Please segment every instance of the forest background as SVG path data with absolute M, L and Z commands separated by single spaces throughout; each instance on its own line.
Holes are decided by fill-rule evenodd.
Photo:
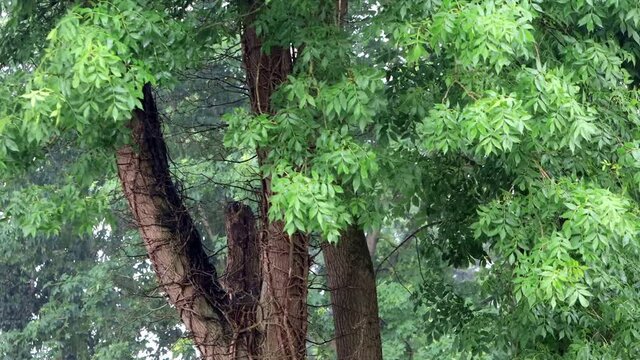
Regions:
M 640 7 L 636 0 L 236 0 L 127 0 L 63 1 L 0 0 L 0 356 L 5 359 L 241 359 L 262 358 L 285 359 L 640 359 L 640 217 L 640 143 L 638 101 L 640 41 Z

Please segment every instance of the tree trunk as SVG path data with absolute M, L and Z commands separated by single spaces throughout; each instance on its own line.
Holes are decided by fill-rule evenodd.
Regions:
M 290 237 L 283 231 L 283 222 L 272 222 L 268 220 L 269 201 L 271 194 L 270 177 L 263 177 L 262 182 L 261 207 L 262 229 L 260 236 L 263 281 L 259 313 L 264 332 L 263 355 L 264 359 L 304 359 L 306 355 L 307 309 L 307 280 L 309 261 L 307 235 L 295 234 Z M 251 15 L 246 18 L 242 36 L 243 58 L 250 95 L 252 110 L 255 114 L 272 114 L 271 103 L 271 96 L 278 86 L 285 81 L 291 70 L 291 54 L 288 48 L 272 47 L 269 54 L 262 53 L 262 43 L 251 24 L 253 20 Z M 257 149 L 259 165 L 265 164 L 269 149 Z
M 265 359 L 304 359 L 306 355 L 307 309 L 307 281 L 309 265 L 308 248 L 308 237 L 297 233 L 290 237 L 283 231 L 283 225 L 280 221 L 267 224 L 267 238 L 263 242 L 263 250 L 262 257 L 264 277 L 261 302 L 262 318 L 266 340 L 264 346 L 263 354 Z
M 249 207 L 238 202 L 232 202 L 227 207 L 225 213 L 225 225 L 227 237 L 228 253 L 225 273 L 221 281 L 226 290 L 230 304 L 228 317 L 232 326 L 232 339 L 229 345 L 229 352 L 232 359 L 255 359 L 261 357 L 260 350 L 261 335 L 256 325 L 256 317 L 261 287 L 260 251 L 256 231 L 254 214 Z
M 377 246 L 378 241 L 380 236 L 380 230 L 381 229 L 377 228 L 376 229 L 372 229 L 366 236 L 366 240 L 369 253 L 372 259 L 376 258 L 375 257 Z
M 160 284 L 172 305 L 176 307 L 182 320 L 189 332 L 203 359 L 221 358 L 215 355 L 217 349 L 225 348 L 230 338 L 230 328 L 226 315 L 228 307 L 226 296 L 218 281 L 215 269 L 209 262 L 201 242 L 201 238 L 170 176 L 166 146 L 162 136 L 160 124 L 150 85 L 146 84 L 143 89 L 143 109 L 135 109 L 129 125 L 132 131 L 133 144 L 122 147 L 117 152 L 117 164 L 119 177 L 126 197 Z
M 375 252 L 376 235 L 369 242 L 361 228 L 354 225 L 343 231 L 337 245 L 327 244 L 323 245 L 323 252 L 328 275 L 328 282 L 334 319 L 336 349 L 339 360 L 353 359 L 382 360 L 382 351 L 375 274 L 371 257 Z M 336 0 L 336 14 L 338 26 L 343 26 L 348 9 L 348 0 Z
M 323 247 L 323 252 L 328 275 L 328 283 L 330 291 L 335 328 L 335 337 L 338 359 L 342 360 L 351 359 L 362 359 L 373 360 L 382 359 L 382 354 L 375 275 L 364 232 L 360 227 L 352 226 L 345 230 L 336 245 L 325 243 Z

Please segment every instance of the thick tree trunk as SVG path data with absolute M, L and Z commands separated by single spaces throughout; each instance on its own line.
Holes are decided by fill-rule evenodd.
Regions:
M 367 239 L 362 228 L 353 225 L 344 231 L 336 245 L 326 244 L 322 247 L 328 275 L 328 281 L 334 318 L 336 350 L 339 360 L 353 359 L 382 360 L 382 348 L 380 331 L 375 273 L 373 268 L 372 257 L 375 252 L 377 236 Z M 343 27 L 348 9 L 348 0 L 336 0 L 337 24 Z
M 307 309 L 307 279 L 309 263 L 307 235 L 297 234 L 290 237 L 285 233 L 281 222 L 272 222 L 268 220 L 269 200 L 271 195 L 270 178 L 264 177 L 262 181 L 261 207 L 262 229 L 260 235 L 263 282 L 260 306 L 260 321 L 263 325 L 264 340 L 263 345 L 263 358 L 268 359 L 304 359 L 306 355 Z M 285 81 L 291 70 L 291 54 L 288 48 L 272 47 L 269 54 L 262 53 L 262 43 L 251 24 L 252 19 L 249 15 L 245 20 L 242 42 L 243 46 L 243 58 L 250 95 L 252 110 L 255 114 L 271 114 L 271 96 L 278 86 Z M 264 164 L 269 149 L 257 149 L 259 164 Z
M 218 281 L 215 269 L 209 262 L 201 242 L 201 238 L 171 178 L 167 158 L 167 150 L 162 136 L 160 123 L 150 86 L 145 84 L 144 89 L 143 109 L 135 109 L 130 123 L 133 143 L 117 150 L 117 164 L 119 177 L 126 197 L 160 284 L 172 305 L 176 307 L 183 322 L 190 333 L 203 359 L 219 359 L 215 352 L 221 348 L 225 348 L 230 338 L 230 328 L 226 315 L 228 307 L 226 296 Z
M 265 359 L 304 359 L 306 355 L 307 309 L 307 281 L 309 265 L 308 248 L 308 237 L 299 233 L 289 237 L 283 230 L 283 225 L 280 221 L 267 224 L 267 237 L 263 242 L 263 251 L 262 255 L 264 278 L 261 306 L 263 313 L 265 340 L 263 354 Z
M 328 275 L 328 283 L 330 291 L 335 328 L 335 337 L 338 359 L 342 360 L 351 359 L 364 359 L 371 360 L 382 359 L 381 343 L 375 275 L 365 236 L 364 231 L 354 225 L 345 230 L 336 245 L 328 244 L 323 245 L 323 252 Z

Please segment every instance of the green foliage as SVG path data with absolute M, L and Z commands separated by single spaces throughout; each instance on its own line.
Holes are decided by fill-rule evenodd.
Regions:
M 85 359 L 162 358 L 183 334 L 173 310 L 167 307 L 164 297 L 157 293 L 154 272 L 143 259 L 137 234 L 123 231 L 127 223 L 120 216 L 126 208 L 121 199 L 113 196 L 119 185 L 115 177 L 114 146 L 128 141 L 127 124 L 135 107 L 139 106 L 140 88 L 147 82 L 167 84 L 172 71 L 189 57 L 189 65 L 199 65 L 205 50 L 192 57 L 196 37 L 186 38 L 185 29 L 196 31 L 194 21 L 169 11 L 168 4 L 155 2 L 118 1 L 95 3 L 92 8 L 79 7 L 40 9 L 40 4 L 34 8 L 12 7 L 8 23 L 0 22 L 0 52 L 11 52 L 0 66 L 0 170 L 3 179 L 0 183 L 0 264 L 10 269 L 0 275 L 1 293 L 10 292 L 0 300 L 2 314 L 11 313 L 0 329 L 0 358 Z M 38 44 L 17 41 L 11 33 L 24 25 L 35 30 L 26 32 L 37 38 Z M 209 225 L 208 209 L 199 204 L 198 223 Z M 184 358 L 196 358 L 193 349 L 184 349 Z M 210 228 L 220 233 L 222 225 L 214 222 Z M 208 245 L 220 248 L 207 233 Z M 12 53 L 12 46 L 19 46 L 21 53 Z M 210 191 L 200 195 L 209 201 Z M 147 336 L 155 340 L 148 344 Z
M 635 183 L 623 179 L 619 162 L 626 157 L 634 174 L 633 142 L 637 113 L 623 106 L 615 108 L 612 103 L 635 103 L 636 91 L 628 86 L 630 65 L 635 64 L 635 55 L 623 49 L 625 40 L 634 30 L 618 23 L 622 17 L 606 22 L 583 2 L 487 2 L 445 2 L 424 18 L 415 18 L 413 29 L 429 29 L 421 38 L 392 33 L 397 46 L 408 49 L 407 59 L 421 67 L 446 65 L 429 87 L 436 90 L 434 105 L 415 127 L 418 149 L 428 156 L 453 154 L 471 159 L 471 176 L 489 176 L 487 185 L 495 175 L 481 175 L 483 168 L 501 168 L 511 178 L 492 199 L 479 207 L 479 215 L 473 227 L 476 238 L 484 243 L 492 260 L 482 292 L 490 301 L 472 301 L 466 311 L 473 314 L 464 327 L 478 326 L 474 318 L 484 319 L 483 326 L 505 334 L 505 340 L 486 338 L 512 357 L 528 358 L 534 356 L 575 358 L 606 356 L 632 358 L 637 353 L 634 323 L 636 315 L 611 312 L 608 303 L 627 304 L 629 309 L 637 309 L 635 299 L 628 294 L 637 282 L 637 208 Z M 570 31 L 571 21 L 591 32 L 598 26 L 619 41 L 613 42 L 605 36 Z M 453 320 L 449 319 L 440 327 L 457 331 L 467 344 L 470 339 L 465 330 L 452 328 Z M 567 16 L 567 9 L 589 13 L 578 18 Z M 485 13 L 495 15 L 495 24 L 484 22 Z M 419 57 L 407 44 L 423 47 Z M 446 309 L 446 304 L 438 304 L 437 309 Z
M 255 198 L 251 188 L 264 176 L 271 180 L 270 219 L 284 222 L 287 232 L 303 231 L 334 242 L 347 225 L 356 223 L 366 228 L 382 228 L 386 239 L 379 247 L 377 262 L 397 244 L 402 234 L 424 225 L 430 230 L 418 236 L 415 252 L 404 250 L 381 266 L 379 292 L 385 354 L 388 358 L 631 359 L 640 357 L 639 251 L 640 151 L 638 104 L 640 16 L 636 0 L 437 0 L 351 1 L 349 21 L 338 27 L 334 1 L 268 1 L 255 12 L 257 33 L 266 38 L 263 51 L 279 46 L 296 49 L 293 72 L 272 98 L 273 114 L 252 115 L 243 107 L 222 106 L 214 113 L 200 110 L 198 101 L 242 102 L 243 93 L 237 43 L 242 4 L 188 2 L 188 9 L 172 1 L 93 1 L 91 7 L 62 3 L 48 11 L 34 2 L 8 6 L 7 21 L 0 20 L 0 53 L 11 52 L 0 68 L 0 155 L 2 226 L 8 234 L 2 244 L 7 256 L 19 254 L 15 239 L 38 248 L 63 237 L 70 242 L 84 242 L 109 212 L 108 196 L 114 188 L 113 148 L 128 141 L 127 125 L 145 83 L 176 87 L 162 107 L 172 121 L 166 128 L 176 171 L 202 226 L 217 229 L 206 236 L 217 240 L 222 224 L 211 227 L 207 215 L 216 210 L 198 208 L 204 202 L 218 204 L 227 198 Z M 141 325 L 125 326 L 127 338 L 115 335 L 108 322 L 123 324 L 121 318 L 92 321 L 114 302 L 138 312 L 148 304 L 118 292 L 114 274 L 146 274 L 130 288 L 137 289 L 152 281 L 149 270 L 133 271 L 131 262 L 116 262 L 114 248 L 127 237 L 122 234 L 95 245 L 115 260 L 69 259 L 69 264 L 82 263 L 76 271 L 46 269 L 50 292 L 37 307 L 38 319 L 0 335 L 40 351 L 45 359 L 69 343 L 64 334 L 97 331 L 101 339 L 112 339 L 93 351 L 94 358 L 123 358 L 143 347 L 136 339 Z M 211 82 L 203 72 L 189 81 L 176 75 L 185 68 L 197 68 L 210 56 L 216 59 L 219 77 Z M 325 309 L 312 312 L 314 338 L 327 339 L 329 312 Z M 152 332 L 168 334 L 161 343 L 176 353 L 189 352 L 189 343 L 176 340 L 169 324 Z M 452 279 L 452 266 L 469 266 L 478 272 L 465 282 Z M 227 126 L 224 136 L 209 131 L 222 112 Z M 328 293 L 313 293 L 311 302 L 320 308 Z M 318 346 L 312 352 L 319 357 L 330 358 L 329 348 Z M 63 167 L 52 160 L 57 154 L 69 156 Z M 199 185 L 231 183 L 233 190 Z M 259 170 L 253 155 L 257 148 L 263 153 Z M 34 273 L 35 261 L 16 276 Z M 212 164 L 213 157 L 234 161 L 227 164 Z M 22 45 L 17 39 L 20 33 L 30 34 Z M 221 95 L 212 89 L 231 84 Z M 36 178 L 25 182 L 21 177 L 36 174 Z M 180 131 L 205 126 L 205 131 Z M 24 286 L 15 292 L 27 297 Z
M 357 67 L 349 75 L 332 82 L 323 81 L 307 76 L 296 77 L 290 76 L 286 85 L 282 86 L 276 97 L 281 110 L 271 117 L 265 114 L 254 116 L 240 110 L 226 117 L 229 127 L 225 137 L 226 146 L 269 148 L 269 153 L 263 171 L 272 176 L 273 195 L 271 199 L 270 217 L 274 220 L 284 220 L 287 231 L 291 233 L 296 231 L 311 232 L 318 231 L 330 241 L 336 241 L 339 236 L 339 231 L 352 222 L 352 217 L 364 217 L 367 211 L 365 205 L 353 196 L 373 189 L 375 177 L 379 169 L 375 153 L 370 143 L 356 141 L 354 133 L 365 133 L 373 127 L 374 117 L 384 108 L 382 73 Z
M 522 103 L 513 96 L 509 95 L 500 95 L 489 91 L 485 97 L 468 106 L 461 112 L 449 109 L 444 105 L 437 105 L 430 113 L 428 118 L 416 130 L 421 138 L 426 138 L 424 148 L 428 150 L 438 150 L 446 154 L 449 150 L 465 150 L 469 152 L 468 148 L 475 148 L 471 155 L 478 157 L 504 152 L 509 153 L 514 145 L 520 142 L 520 136 L 528 126 L 531 116 L 522 109 Z
M 638 306 L 635 296 L 629 297 L 631 288 L 637 280 L 639 245 L 634 239 L 638 231 L 637 209 L 629 199 L 587 184 L 564 182 L 544 184 L 528 196 L 515 198 L 511 196 L 481 208 L 479 220 L 475 225 L 477 236 L 486 236 L 496 251 L 497 264 L 513 269 L 513 289 L 502 295 L 514 300 L 513 316 L 524 322 L 523 327 L 535 328 L 537 332 L 522 336 L 518 340 L 525 344 L 546 339 L 556 339 L 570 344 L 591 341 L 596 345 L 604 342 L 611 353 L 634 354 L 639 340 L 635 335 L 638 331 L 634 325 L 636 316 L 629 312 Z M 625 304 L 626 310 L 615 309 L 611 304 Z M 526 313 L 541 314 L 534 317 Z
M 156 11 L 144 9 L 134 1 L 121 1 L 115 5 L 105 3 L 89 8 L 76 7 L 61 19 L 47 37 L 49 44 L 39 66 L 22 97 L 25 101 L 21 128 L 27 135 L 27 141 L 39 143 L 55 134 L 61 129 L 74 129 L 79 135 L 80 144 L 123 143 L 122 123 L 128 122 L 132 110 L 140 105 L 143 84 L 156 82 L 166 77 L 176 60 L 175 51 L 184 47 L 173 46 L 184 39 L 185 35 L 175 23 L 168 20 Z M 135 21 L 143 17 L 146 22 Z

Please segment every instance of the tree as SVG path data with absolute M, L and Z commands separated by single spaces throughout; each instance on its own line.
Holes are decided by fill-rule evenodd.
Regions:
M 258 38 L 254 28 L 245 26 L 243 41 L 244 58 L 251 98 L 253 115 L 268 115 L 263 120 L 270 121 L 269 116 L 285 116 L 291 112 L 289 108 L 271 97 L 288 75 L 313 77 L 305 73 L 307 65 L 294 70 L 291 65 L 301 58 L 291 59 L 290 48 L 304 56 L 313 47 L 307 43 L 313 40 L 303 37 L 287 37 L 286 22 L 290 18 L 306 19 L 305 27 L 311 29 L 337 29 L 336 22 L 341 23 L 346 13 L 347 1 L 323 2 L 320 8 L 316 9 L 307 2 L 301 2 L 288 9 L 291 4 L 271 4 L 258 12 L 260 2 L 255 2 L 252 13 L 258 13 L 258 24 L 269 29 L 262 40 Z M 371 261 L 366 250 L 363 231 L 359 228 L 343 231 L 339 246 L 325 245 L 324 253 L 336 322 L 336 339 L 339 358 L 378 358 L 382 356 L 379 335 L 375 281 Z M 289 219 L 286 223 L 290 237 L 282 236 L 284 223 L 277 223 L 277 229 L 268 224 L 263 227 L 276 232 L 275 236 L 268 232 L 269 239 L 264 246 L 268 254 L 262 263 L 274 265 L 264 270 L 268 274 L 277 274 L 284 269 L 288 269 L 289 277 L 267 277 L 272 283 L 266 284 L 267 288 L 282 289 L 274 294 L 274 300 L 282 311 L 300 319 L 306 319 L 306 281 L 308 268 L 306 236 L 300 233 L 306 230 L 304 226 L 296 232 L 289 231 L 294 223 Z M 271 330 L 267 329 L 267 348 L 275 349 L 290 342 L 291 332 L 296 340 L 291 346 L 298 353 L 303 354 L 306 325 L 288 320 Z M 265 167 L 288 166 L 290 138 L 280 135 L 279 141 L 274 142 L 268 137 L 269 142 L 258 146 L 259 163 Z M 266 175 L 263 181 L 263 217 L 277 217 L 278 213 L 270 213 L 272 175 Z M 331 130 L 315 124 L 315 131 L 308 134 L 309 140 L 306 144 L 298 138 L 300 133 L 296 131 L 291 134 L 300 147 L 315 147 L 313 136 L 321 136 Z M 290 170 L 302 174 L 305 163 L 323 155 L 311 150 Z M 287 330 L 273 339 L 274 345 L 270 346 L 269 334 Z M 275 174 L 276 181 L 291 174 Z M 273 43 L 265 55 L 264 43 Z M 341 37 L 339 32 L 322 41 Z M 324 74 L 317 74 L 316 81 L 324 80 Z M 331 83 L 337 81 L 329 76 L 325 79 Z M 292 269 L 291 262 L 302 264 Z M 241 126 L 246 126 L 246 120 L 241 118 Z M 304 224 L 305 219 L 299 219 L 298 224 Z M 345 55 L 349 53 L 349 49 L 344 49 Z
M 327 269 L 327 274 L 334 317 L 336 349 L 339 359 L 382 359 L 382 349 L 375 274 L 367 241 L 361 224 L 353 225 L 342 231 L 337 244 L 324 244 L 323 253 Z M 338 0 L 336 5 L 337 21 L 339 25 L 344 24 L 348 8 L 348 0 Z
M 261 173 L 261 179 L 260 211 L 262 222 L 261 252 L 263 269 L 263 291 L 261 299 L 262 319 L 265 337 L 264 355 L 268 357 L 279 357 L 285 359 L 299 359 L 305 357 L 306 347 L 307 311 L 306 307 L 307 289 L 307 276 L 309 267 L 308 250 L 308 236 L 301 232 L 293 233 L 284 231 L 284 224 L 279 221 L 272 221 L 268 214 L 271 206 L 272 182 L 269 173 Z M 243 18 L 242 38 L 243 59 L 250 99 L 252 115 L 266 118 L 275 112 L 272 106 L 272 95 L 291 72 L 293 59 L 288 46 L 278 44 L 271 47 L 267 54 L 263 49 L 264 41 L 258 34 L 255 27 L 256 16 L 264 5 L 261 1 L 248 1 L 248 6 L 242 9 L 248 15 Z M 255 148 L 259 166 L 264 166 L 271 149 L 266 143 Z
M 398 96 L 412 105 L 398 111 L 412 111 L 421 118 L 415 128 L 415 150 L 424 154 L 423 159 L 441 158 L 462 174 L 445 194 L 443 204 L 473 222 L 471 234 L 463 222 L 445 222 L 438 228 L 439 238 L 450 240 L 457 238 L 475 239 L 487 249 L 492 265 L 483 278 L 484 290 L 470 308 L 471 318 L 458 320 L 455 312 L 442 311 L 444 303 L 436 301 L 431 286 L 426 286 L 419 300 L 434 309 L 425 318 L 446 323 L 446 328 L 460 331 L 460 341 L 473 352 L 492 351 L 502 357 L 634 357 L 637 352 L 629 323 L 633 318 L 616 311 L 620 323 L 605 321 L 614 315 L 605 303 L 623 301 L 631 310 L 637 306 L 627 302 L 626 289 L 634 274 L 619 272 L 619 265 L 635 263 L 636 244 L 623 239 L 635 232 L 635 190 L 621 169 L 635 141 L 629 130 L 637 115 L 628 105 L 637 94 L 629 76 L 635 56 L 624 47 L 637 31 L 632 16 L 617 16 L 629 3 L 614 8 L 611 4 L 498 2 L 444 2 L 438 8 L 411 2 L 387 6 L 389 18 L 414 18 L 407 31 L 390 32 L 390 42 L 398 41 L 407 48 L 406 59 L 415 65 L 415 71 L 437 71 L 435 76 L 412 91 L 421 91 L 433 101 L 424 108 L 411 101 L 411 92 Z M 460 248 L 444 243 L 445 254 L 458 255 Z M 477 338 L 470 330 L 489 324 L 485 334 Z M 612 272 L 625 281 L 616 285 L 607 281 Z M 463 210 L 477 204 L 478 215 Z M 602 247 L 593 243 L 594 238 L 607 239 Z M 433 214 L 449 214 L 448 208 Z M 427 205 L 432 211 L 437 202 Z
M 103 220 L 105 173 L 86 166 L 90 162 L 110 163 L 117 152 L 122 184 L 160 283 L 205 358 L 220 352 L 303 358 L 306 351 L 308 243 L 322 239 L 335 320 L 339 358 L 363 354 L 344 330 L 365 317 L 369 325 L 361 334 L 376 344 L 377 311 L 381 315 L 384 354 L 392 357 L 431 356 L 511 358 L 638 358 L 638 212 L 637 65 L 640 16 L 633 1 L 555 2 L 507 0 L 350 2 L 350 24 L 343 26 L 346 2 L 304 0 L 224 3 L 120 0 L 83 3 L 71 8 L 10 7 L 1 48 L 12 53 L 3 65 L 0 104 L 0 167 L 5 189 L 16 189 L 15 195 L 3 198 L 3 219 L 26 238 L 59 236 L 66 224 L 86 235 Z M 259 176 L 256 230 L 244 205 L 234 204 L 228 220 L 229 274 L 247 273 L 246 283 L 217 276 L 180 186 L 174 180 L 151 87 L 167 88 L 182 68 L 198 68 L 210 54 L 228 53 L 239 40 L 250 105 L 228 112 L 223 128 L 227 154 L 239 162 L 257 153 L 253 169 Z M 37 173 L 49 155 L 66 149 L 77 148 L 68 174 L 54 174 L 56 180 L 22 187 L 20 174 Z M 368 254 L 363 229 L 381 229 L 375 273 Z M 258 239 L 262 286 L 256 303 L 256 264 L 232 258 L 255 253 L 254 232 Z M 33 37 L 21 45 L 14 34 L 23 27 L 36 26 Z M 452 278 L 470 263 L 478 273 L 465 282 Z M 353 298 L 341 290 L 356 281 L 368 286 Z M 363 308 L 365 316 L 342 317 L 341 306 Z M 381 308 L 372 301 L 374 273 L 378 276 Z M 393 312 L 401 297 L 410 299 L 413 308 Z M 40 205 L 28 193 L 47 196 Z M 234 186 L 253 182 L 235 177 Z M 256 327 L 243 331 L 255 318 Z M 32 211 L 20 205 L 35 203 Z
M 43 111 L 60 119 L 70 119 L 72 123 L 36 124 L 26 142 L 47 144 L 59 129 L 70 125 L 75 129 L 80 146 L 97 146 L 107 150 L 117 147 L 117 164 L 121 182 L 162 287 L 171 301 L 180 310 L 180 315 L 204 357 L 213 358 L 215 352 L 221 350 L 228 351 L 232 337 L 226 315 L 226 295 L 218 283 L 216 273 L 202 247 L 201 239 L 170 177 L 165 146 L 161 133 L 159 118 L 149 83 L 157 81 L 155 75 L 147 72 L 151 52 L 140 47 L 138 40 L 129 37 L 134 30 L 129 22 L 143 13 L 148 16 L 146 24 L 139 23 L 139 34 L 145 34 L 145 41 L 168 34 L 172 36 L 182 36 L 177 28 L 160 28 L 166 19 L 155 10 L 143 10 L 131 1 L 116 4 L 100 4 L 90 8 L 76 7 L 60 20 L 47 37 L 51 42 L 29 86 L 36 89 L 24 96 L 31 99 L 31 111 L 26 110 L 25 119 L 37 122 Z M 110 124 L 99 130 L 94 126 L 85 131 L 84 126 L 91 116 L 99 119 L 106 110 Z M 79 40 L 79 52 L 67 53 L 63 44 Z M 84 122 L 68 116 L 77 112 L 76 104 L 82 104 Z M 104 139 L 96 130 L 116 135 L 111 140 Z M 71 73 L 63 73 L 67 66 L 76 69 Z M 97 52 L 85 53 L 85 45 Z M 134 145 L 127 145 L 129 132 Z M 109 82 L 111 86 L 104 88 L 104 82 Z M 129 121 L 127 112 L 133 113 Z M 41 103 L 47 97 L 49 102 Z M 11 216 L 19 215 L 12 211 Z M 114 85 L 115 78 L 119 85 Z

